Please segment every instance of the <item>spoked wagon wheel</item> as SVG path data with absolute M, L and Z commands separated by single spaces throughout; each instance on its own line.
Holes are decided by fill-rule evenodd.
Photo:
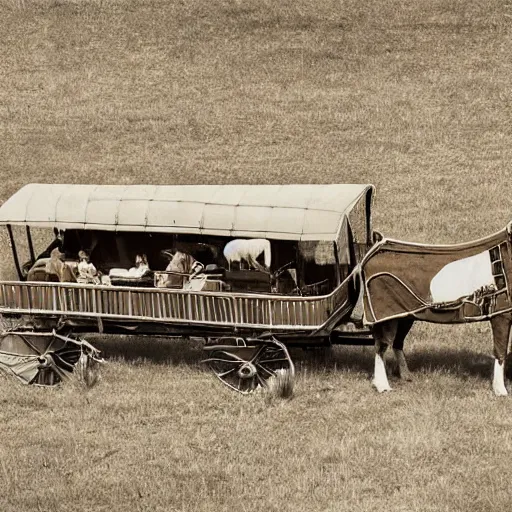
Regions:
M 243 394 L 248 394 L 267 386 L 272 378 L 277 377 L 280 373 L 287 372 L 293 377 L 295 371 L 294 366 L 287 349 L 283 344 L 274 338 L 270 339 L 246 339 L 235 337 L 227 337 L 218 339 L 216 344 L 204 346 L 208 356 L 203 362 L 208 364 L 217 377 L 228 387 Z
M 89 385 L 91 380 L 90 373 L 91 366 L 100 361 L 99 352 L 85 340 L 63 336 L 54 332 L 48 333 L 42 333 L 26 331 L 5 331 L 0 333 L 0 369 L 15 376 L 24 383 L 45 386 L 53 386 L 64 380 L 69 379 L 80 361 L 80 371 L 85 364 L 87 371 L 79 376 Z

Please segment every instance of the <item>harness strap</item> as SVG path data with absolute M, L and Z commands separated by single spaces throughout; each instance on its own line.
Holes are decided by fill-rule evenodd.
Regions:
M 350 318 L 353 322 L 359 323 L 363 320 L 364 312 L 364 286 L 362 274 L 362 269 L 359 263 L 354 270 L 354 282 L 358 282 L 359 290 L 358 298 L 354 307 L 351 313 Z

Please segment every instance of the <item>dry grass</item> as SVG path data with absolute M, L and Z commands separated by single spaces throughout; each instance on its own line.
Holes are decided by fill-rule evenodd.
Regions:
M 500 228 L 510 219 L 509 168 L 511 157 L 512 8 L 505 0 L 372 0 L 268 1 L 260 0 L 165 1 L 153 0 L 0 0 L 0 172 L 3 200 L 27 182 L 126 183 L 251 183 L 372 182 L 378 187 L 374 226 L 392 237 L 435 242 L 463 241 Z M 508 460 L 512 454 L 510 402 L 491 397 L 490 329 L 484 324 L 458 327 L 415 326 L 406 346 L 416 381 L 410 384 L 392 383 L 397 391 L 380 397 L 370 389 L 371 349 L 342 348 L 324 356 L 293 353 L 299 375 L 293 400 L 266 402 L 263 396 L 243 398 L 229 392 L 199 366 L 200 348 L 196 343 L 155 340 L 96 340 L 110 358 L 100 383 L 89 391 L 73 385 L 53 390 L 30 389 L 3 378 L 0 389 L 0 511 L 24 510 L 289 511 L 491 511 L 509 505 Z M 9 262 L 1 264 L 4 277 L 9 275 Z

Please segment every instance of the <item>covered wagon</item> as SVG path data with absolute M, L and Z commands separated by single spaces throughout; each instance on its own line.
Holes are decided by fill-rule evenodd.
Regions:
M 357 267 L 373 243 L 371 210 L 374 188 L 370 185 L 229 185 L 139 186 L 30 184 L 18 191 L 0 207 L 0 224 L 7 227 L 18 279 L 0 281 L 0 313 L 4 321 L 4 332 L 23 330 L 25 338 L 51 332 L 67 336 L 90 333 L 201 337 L 207 341 L 208 362 L 222 381 L 241 392 L 249 392 L 266 383 L 280 369 L 293 368 L 286 346 L 318 346 L 334 343 L 371 343 L 371 333 L 359 323 L 362 313 L 354 310 L 363 295 Z M 229 243 L 251 240 L 264 241 L 269 252 L 260 256 L 232 259 L 225 249 Z M 51 238 L 37 251 L 43 228 Z M 18 250 L 23 246 L 28 254 L 25 262 Z

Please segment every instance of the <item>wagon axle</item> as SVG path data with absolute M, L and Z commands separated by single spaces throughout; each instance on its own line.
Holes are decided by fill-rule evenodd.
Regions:
M 244 363 L 246 364 L 241 365 L 237 372 L 239 377 L 242 379 L 250 379 L 255 377 L 257 373 L 257 369 L 256 369 L 255 365 L 250 362 Z

